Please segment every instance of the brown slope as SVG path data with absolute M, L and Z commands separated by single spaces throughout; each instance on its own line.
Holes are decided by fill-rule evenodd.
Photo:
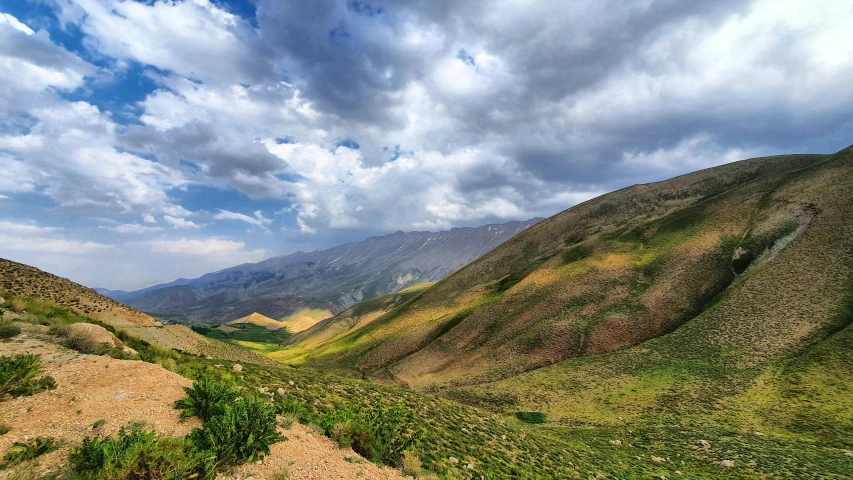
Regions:
M 93 290 L 64 278 L 45 272 L 31 266 L 0 258 L 0 288 L 12 294 L 44 301 L 50 301 L 71 309 L 77 313 L 105 323 L 119 327 L 127 325 L 155 325 L 155 320 L 148 315 L 99 294 Z
M 822 165 L 827 156 L 801 155 L 751 159 L 652 184 L 630 187 L 581 204 L 536 225 L 424 293 L 419 300 L 387 314 L 368 325 L 314 351 L 309 364 L 323 367 L 363 370 L 420 388 L 490 381 L 570 358 L 622 349 L 671 331 L 703 311 L 709 302 L 730 286 L 745 263 L 779 241 L 781 245 L 806 231 L 817 211 L 813 209 L 815 198 L 802 185 L 816 181 L 805 172 L 846 168 L 839 159 Z M 791 194 L 779 197 L 780 188 Z

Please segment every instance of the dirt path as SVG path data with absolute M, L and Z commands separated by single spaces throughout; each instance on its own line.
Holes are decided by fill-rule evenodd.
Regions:
M 41 355 L 45 373 L 53 377 L 57 384 L 57 389 L 32 396 L 0 401 L 0 422 L 12 427 L 9 432 L 0 436 L 0 458 L 13 443 L 38 436 L 48 436 L 74 444 L 99 432 L 104 435 L 114 435 L 121 426 L 140 421 L 153 425 L 157 433 L 184 436 L 200 424 L 195 418 L 181 423 L 178 411 L 173 408 L 174 402 L 184 396 L 183 388 L 192 384 L 189 380 L 154 364 L 86 355 L 22 335 L 9 342 L 0 342 L 0 355 L 8 356 L 26 353 Z M 392 479 L 403 478 L 398 471 L 388 468 L 380 468 L 366 461 L 350 450 L 340 450 L 334 442 L 299 424 L 282 433 L 290 440 L 272 446 L 272 453 L 263 462 L 244 466 L 227 478 L 243 478 L 250 472 L 256 480 L 272 479 L 274 475 L 288 469 L 291 479 Z M 42 458 L 32 475 L 36 479 L 67 464 L 68 445 Z M 14 471 L 0 472 L 0 479 L 10 478 Z M 101 419 L 105 422 L 96 430 L 91 427 Z

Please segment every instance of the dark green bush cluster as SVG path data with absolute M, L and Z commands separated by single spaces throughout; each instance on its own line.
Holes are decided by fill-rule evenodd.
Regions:
M 202 428 L 194 430 L 188 437 L 197 448 L 210 453 L 216 460 L 217 465 L 223 467 L 231 467 L 245 462 L 258 460 L 269 453 L 270 446 L 285 439 L 276 430 L 276 409 L 264 399 L 257 397 L 241 396 L 234 383 L 207 376 L 203 376 L 190 387 L 185 389 L 187 397 L 177 402 L 175 407 L 183 410 L 182 416 L 198 416 L 204 423 Z
M 36 458 L 57 449 L 59 444 L 55 439 L 47 437 L 37 437 L 25 443 L 15 442 L 8 450 L 0 464 L 0 470 L 6 469 Z
M 43 371 L 39 355 L 17 355 L 12 357 L 0 356 L 0 401 L 7 395 L 15 397 L 32 395 L 39 392 L 56 388 L 55 380 L 49 376 L 38 376 Z
M 537 412 L 516 412 L 516 417 L 523 422 L 531 424 L 540 424 L 545 423 L 546 417 L 545 413 Z
M 9 320 L 4 320 L 0 319 L 0 339 L 6 339 L 14 337 L 21 333 L 21 328 L 13 323 Z
M 121 428 L 117 438 L 105 437 L 85 438 L 80 446 L 72 449 L 69 459 L 72 466 L 82 479 L 102 479 L 106 480 L 145 479 L 180 480 L 185 479 L 214 479 L 216 475 L 212 455 L 197 448 L 186 438 L 158 437 L 153 430 L 148 429 L 138 423 L 128 429 Z
M 218 466 L 229 467 L 258 460 L 269 454 L 271 445 L 286 439 L 276 431 L 276 414 L 274 408 L 260 397 L 242 397 L 221 406 L 222 413 L 214 415 L 204 423 L 202 428 L 194 430 L 189 437 L 196 447 L 213 455 Z M 218 405 L 214 411 L 220 410 Z
M 326 413 L 321 419 L 321 425 L 328 435 L 336 439 L 344 449 L 349 447 L 369 460 L 397 466 L 401 465 L 405 451 L 416 449 L 423 436 L 423 429 L 414 409 L 401 402 L 391 405 L 386 405 L 377 399 L 369 403 L 362 398 L 351 402 L 345 406 Z
M 264 399 L 257 397 L 241 397 L 239 391 L 233 383 L 205 376 L 185 390 L 188 396 L 176 403 L 176 408 L 183 409 L 182 416 L 199 416 L 205 423 L 185 438 L 158 437 L 154 432 L 137 424 L 127 430 L 122 427 L 117 438 L 86 438 L 79 448 L 73 449 L 70 459 L 73 467 L 84 479 L 128 480 L 133 479 L 213 479 L 218 472 L 246 462 L 258 460 L 270 453 L 270 446 L 285 439 L 276 431 L 276 409 Z
M 182 417 L 199 416 L 205 423 L 215 416 L 224 414 L 226 405 L 232 404 L 241 395 L 233 382 L 219 380 L 209 376 L 203 376 L 190 387 L 184 389 L 188 396 L 176 402 L 175 408 L 183 410 Z

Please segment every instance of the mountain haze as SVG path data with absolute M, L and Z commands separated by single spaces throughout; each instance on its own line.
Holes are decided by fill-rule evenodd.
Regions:
M 166 318 L 189 322 L 222 323 L 257 313 L 279 320 L 303 309 L 322 309 L 337 313 L 360 301 L 395 292 L 414 284 L 439 280 L 469 263 L 540 220 L 533 219 L 471 228 L 456 228 L 440 232 L 398 232 L 343 245 L 326 250 L 283 255 L 253 264 L 246 264 L 207 274 L 195 279 L 183 279 L 133 292 L 101 290 L 104 294 L 140 310 Z

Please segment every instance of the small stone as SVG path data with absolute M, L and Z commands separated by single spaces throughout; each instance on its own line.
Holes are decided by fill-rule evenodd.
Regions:
M 294 386 L 295 384 L 292 380 L 288 382 L 289 386 Z
M 677 471 L 676 469 L 675 474 L 679 475 L 683 475 L 683 472 L 682 472 L 678 470 Z
M 724 460 L 720 462 L 720 465 L 725 468 L 732 468 L 735 466 L 735 462 L 732 460 Z
M 284 397 L 285 395 L 285 391 L 283 388 L 279 387 L 276 392 L 279 396 Z
M 243 368 L 240 364 L 234 364 L 232 367 L 232 371 L 238 372 L 242 372 Z
M 699 440 L 695 442 L 695 445 L 705 449 L 711 449 L 711 443 L 705 440 Z
M 621 441 L 621 440 L 616 439 L 618 440 L 610 440 L 610 445 L 618 447 L 624 446 L 623 445 Z
M 455 465 L 459 463 L 459 460 L 456 458 L 452 456 L 447 458 L 450 463 Z
M 467 464 L 465 468 L 468 470 L 474 470 L 474 466 L 471 464 Z
M 655 456 L 652 456 L 651 459 L 653 462 L 660 463 L 665 463 L 666 461 L 664 458 Z
M 208 360 L 212 360 L 214 358 L 210 356 L 206 356 L 207 361 Z

